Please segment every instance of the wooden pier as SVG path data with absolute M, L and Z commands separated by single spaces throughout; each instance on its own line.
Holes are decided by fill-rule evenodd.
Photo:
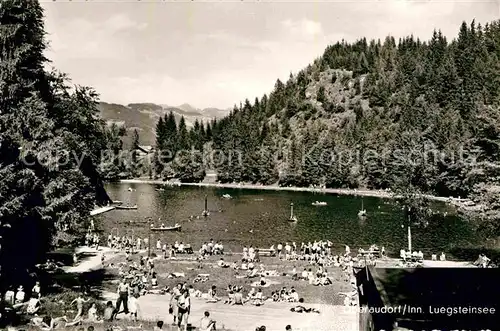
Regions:
M 98 215 L 103 213 L 107 212 L 116 208 L 115 206 L 107 206 L 99 208 L 98 208 L 91 211 L 90 214 L 92 216 Z

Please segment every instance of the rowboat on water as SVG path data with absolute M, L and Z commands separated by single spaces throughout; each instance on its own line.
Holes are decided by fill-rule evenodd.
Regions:
M 327 204 L 327 202 L 321 201 L 322 202 L 318 201 L 316 201 L 311 204 L 314 206 L 326 206 Z
M 226 199 L 231 199 L 232 198 L 231 195 L 227 194 L 223 194 L 222 197 Z
M 114 200 L 113 199 L 112 204 L 121 204 L 124 202 L 120 200 Z
M 129 210 L 133 210 L 138 209 L 138 206 L 137 205 L 131 206 L 122 206 L 118 205 L 120 206 L 116 206 L 116 209 Z
M 174 225 L 176 226 L 168 227 L 161 226 L 159 227 L 153 227 L 152 226 L 151 231 L 180 231 L 182 226 L 178 224 Z

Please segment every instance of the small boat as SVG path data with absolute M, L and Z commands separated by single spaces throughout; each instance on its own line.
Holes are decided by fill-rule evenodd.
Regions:
M 118 200 L 114 200 L 113 199 L 112 204 L 121 204 L 124 202 L 119 200 Z
M 221 196 L 226 199 L 231 199 L 232 197 L 232 196 L 228 194 L 225 194 Z
M 128 189 L 129 192 L 132 192 L 133 190 L 130 186 Z
M 158 188 L 160 189 L 156 189 L 156 191 L 160 191 L 160 192 L 165 190 L 163 189 L 165 188 Z
M 116 209 L 127 210 L 133 210 L 138 209 L 138 206 L 137 205 L 131 206 L 124 206 L 118 205 L 120 206 L 116 206 Z
M 287 220 L 290 222 L 297 222 L 297 219 L 293 212 L 293 203 L 291 203 L 290 206 L 291 207 L 290 218 Z
M 174 225 L 176 226 L 166 227 L 153 227 L 152 226 L 151 231 L 180 231 L 182 226 L 178 224 Z
M 322 202 L 318 201 L 316 201 L 311 204 L 314 206 L 326 206 L 327 204 L 327 202 L 321 201 Z

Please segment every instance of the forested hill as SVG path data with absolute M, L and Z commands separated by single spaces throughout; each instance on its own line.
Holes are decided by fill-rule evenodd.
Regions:
M 242 162 L 227 160 L 216 168 L 221 182 L 257 182 L 269 184 L 278 182 L 282 185 L 341 187 L 382 189 L 389 188 L 402 181 L 426 192 L 444 196 L 468 196 L 497 184 L 499 179 L 500 99 L 500 22 L 495 22 L 482 27 L 473 23 L 460 26 L 457 38 L 449 42 L 439 31 L 434 32 L 429 41 L 422 41 L 411 36 L 396 41 L 392 36 L 382 41 L 369 41 L 362 39 L 352 43 L 340 42 L 328 47 L 320 58 L 285 82 L 277 81 L 272 92 L 252 102 L 247 100 L 212 128 L 213 146 L 229 155 L 231 150 L 241 151 Z

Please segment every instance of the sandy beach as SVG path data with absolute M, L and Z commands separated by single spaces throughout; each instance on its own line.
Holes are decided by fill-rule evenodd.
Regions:
M 204 187 L 224 188 L 235 189 L 271 190 L 274 191 L 292 191 L 299 192 L 322 193 L 326 194 L 351 195 L 373 197 L 388 199 L 396 198 L 391 191 L 362 189 L 344 189 L 322 188 L 300 187 L 284 187 L 276 185 L 271 185 L 239 184 L 202 183 L 185 183 L 164 181 L 160 180 L 138 179 L 127 179 L 119 181 L 122 183 L 135 184 L 173 185 L 187 186 Z M 430 195 L 423 195 L 428 199 L 434 201 L 447 202 L 451 201 L 449 197 L 441 197 Z M 452 200 L 460 200 L 455 198 Z

